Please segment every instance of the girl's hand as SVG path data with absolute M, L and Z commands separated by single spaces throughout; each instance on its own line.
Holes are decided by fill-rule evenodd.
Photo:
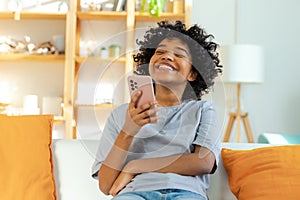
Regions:
M 119 175 L 117 179 L 115 181 L 109 192 L 110 195 L 115 196 L 132 180 L 134 176 L 133 174 L 122 171 Z
M 135 136 L 139 131 L 142 126 L 149 123 L 154 123 L 156 122 L 158 118 L 156 114 L 157 110 L 156 105 L 155 107 L 155 102 L 152 102 L 141 105 L 140 107 L 136 107 L 138 101 L 142 94 L 142 91 L 138 91 L 132 95 L 131 100 L 129 104 L 127 109 L 125 123 L 122 129 L 123 131 L 129 135 Z
M 125 165 L 123 169 L 118 176 L 111 188 L 109 192 L 110 195 L 115 196 L 130 182 L 131 182 L 134 177 L 139 173 L 135 167 L 136 167 L 136 160 L 132 160 Z

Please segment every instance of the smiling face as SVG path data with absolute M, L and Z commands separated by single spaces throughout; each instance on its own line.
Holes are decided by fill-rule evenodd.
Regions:
M 193 81 L 196 77 L 196 73 L 192 69 L 191 53 L 187 45 L 179 39 L 175 38 L 173 39 L 165 39 L 160 42 L 154 54 L 150 60 L 149 66 L 149 70 L 150 74 L 156 83 L 167 86 L 176 85 L 181 85 L 185 86 L 188 81 Z

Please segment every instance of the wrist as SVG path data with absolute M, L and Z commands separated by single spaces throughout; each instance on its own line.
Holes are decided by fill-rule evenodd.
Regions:
M 128 126 L 124 125 L 121 130 L 125 135 L 133 137 L 138 133 L 141 127 L 132 125 L 133 126 Z
M 128 162 L 125 166 L 122 171 L 130 174 L 135 175 L 141 173 L 136 166 L 137 166 L 137 164 L 135 160 L 132 160 Z
M 118 137 L 120 137 L 123 142 L 128 141 L 132 141 L 132 140 L 134 137 L 135 136 L 131 134 L 127 134 L 129 133 L 127 132 L 122 129 L 121 129 L 120 133 Z

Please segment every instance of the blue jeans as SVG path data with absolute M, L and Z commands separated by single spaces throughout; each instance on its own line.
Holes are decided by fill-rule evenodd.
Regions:
M 122 193 L 113 198 L 112 200 L 205 200 L 207 199 L 199 194 L 189 191 L 178 189 L 160 189 L 162 190 L 146 191 L 138 191 L 128 192 Z

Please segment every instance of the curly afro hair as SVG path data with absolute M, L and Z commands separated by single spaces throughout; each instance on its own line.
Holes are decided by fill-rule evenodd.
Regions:
M 202 95 L 209 93 L 210 89 L 214 84 L 214 80 L 218 75 L 218 73 L 222 73 L 222 68 L 216 50 L 218 46 L 214 41 L 213 43 L 214 36 L 206 33 L 203 29 L 196 25 L 192 25 L 188 30 L 185 25 L 180 20 L 173 23 L 168 21 L 162 21 L 157 23 L 158 27 L 149 29 L 145 34 L 143 40 L 137 40 L 136 42 L 140 47 L 139 52 L 133 55 L 133 58 L 136 65 L 135 73 L 142 75 L 149 75 L 149 62 L 160 42 L 165 39 L 179 39 L 189 47 L 191 53 L 192 63 L 192 68 L 197 74 L 197 78 L 193 81 L 189 81 L 183 95 L 182 100 L 186 100 L 190 99 L 201 100 Z

